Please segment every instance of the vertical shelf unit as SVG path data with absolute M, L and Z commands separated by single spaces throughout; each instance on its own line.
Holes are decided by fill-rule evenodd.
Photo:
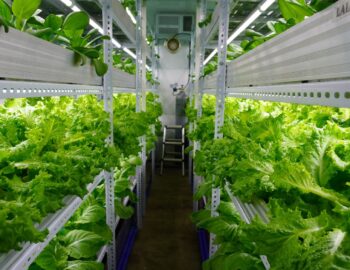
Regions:
M 269 101 L 311 105 L 318 105 L 345 108 L 350 108 L 350 12 L 343 12 L 345 7 L 350 5 L 350 0 L 340 0 L 325 10 L 316 14 L 274 38 L 227 64 L 227 70 L 218 68 L 216 72 L 204 78 L 200 88 L 193 94 L 201 99 L 202 94 L 216 95 L 217 100 L 215 128 L 219 127 L 218 122 L 222 121 L 224 107 L 217 106 L 219 102 L 224 102 L 223 97 L 233 97 Z M 267 210 L 263 202 L 255 204 L 244 203 L 232 193 L 227 184 L 225 189 L 244 221 L 249 224 L 256 214 L 264 222 L 268 223 Z M 212 23 L 205 28 L 197 31 L 205 32 L 207 42 L 218 27 L 218 22 L 227 15 L 218 9 L 226 0 L 219 0 L 219 4 L 213 14 Z M 220 54 L 227 46 L 220 47 L 220 39 L 218 43 L 219 67 L 221 63 Z M 267 257 L 261 256 L 262 261 L 266 269 L 270 269 Z M 221 93 L 219 83 L 220 79 L 226 85 Z M 196 188 L 201 177 L 195 177 L 194 188 Z M 215 213 L 216 203 L 212 204 L 212 214 Z M 221 29 L 218 36 L 222 35 Z M 203 65 L 203 61 L 198 64 Z
M 102 96 L 104 100 L 105 110 L 111 114 L 111 134 L 107 139 L 111 144 L 113 140 L 113 109 L 112 105 L 113 93 L 134 93 L 139 96 L 138 107 L 144 102 L 143 110 L 145 110 L 146 81 L 145 76 L 145 60 L 150 52 L 146 47 L 145 39 L 140 38 L 142 49 L 138 54 L 136 60 L 143 73 L 139 72 L 136 76 L 113 68 L 112 63 L 113 44 L 111 40 L 104 40 L 104 49 L 105 61 L 109 66 L 109 72 L 102 78 L 97 76 L 91 65 L 74 66 L 74 52 L 27 34 L 11 28 L 8 34 L 0 26 L 0 78 L 0 99 L 15 98 L 62 96 L 70 96 L 93 95 Z M 99 185 L 104 182 L 106 186 L 106 209 L 107 223 L 113 233 L 121 218 L 115 215 L 114 204 L 114 182 L 112 172 L 102 171 L 87 187 L 86 195 L 82 198 L 75 196 L 69 196 L 64 200 L 65 205 L 62 209 L 46 217 L 42 223 L 37 226 L 41 230 L 48 229 L 49 233 L 44 241 L 39 243 L 25 243 L 20 251 L 11 251 L 0 256 L 0 269 L 7 270 L 20 270 L 27 269 L 41 252 L 56 235 L 84 201 L 95 189 Z M 118 24 L 132 42 L 136 44 L 136 37 L 140 35 L 139 28 L 134 25 L 119 1 L 103 0 L 96 0 L 102 9 L 104 35 L 112 35 L 113 21 Z M 109 246 L 104 246 L 97 255 L 97 261 L 101 262 L 107 254 L 108 269 L 115 269 L 117 264 L 115 236 Z M 145 176 L 146 159 L 145 146 L 142 151 L 143 163 L 138 170 L 140 173 L 130 179 L 133 190 L 137 188 L 139 197 L 145 198 L 145 189 L 141 188 L 144 182 Z M 144 209 L 144 199 L 137 203 L 137 209 Z M 142 225 L 142 214 L 138 214 L 138 223 Z M 124 205 L 128 204 L 129 198 L 125 198 Z M 142 16 L 139 12 L 139 22 Z

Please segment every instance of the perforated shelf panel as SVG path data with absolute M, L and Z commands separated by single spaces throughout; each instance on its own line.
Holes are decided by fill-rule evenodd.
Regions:
M 37 82 L 13 81 L 0 81 L 0 98 L 13 98 L 36 97 L 61 96 L 73 96 L 90 94 L 97 95 L 101 95 L 103 90 L 101 86 L 82 85 L 66 84 L 45 83 Z
M 318 83 L 292 84 L 267 86 L 247 87 L 240 87 L 227 89 L 227 96 L 231 96 L 241 98 L 247 98 L 259 100 L 294 103 L 300 104 L 315 105 L 349 108 L 350 106 L 350 80 L 348 81 L 322 82 Z

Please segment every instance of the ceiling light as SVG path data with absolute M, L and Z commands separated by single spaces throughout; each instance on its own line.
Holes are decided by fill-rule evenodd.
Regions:
M 274 11 L 272 10 L 268 12 L 267 14 L 269 17 L 269 15 L 273 14 Z

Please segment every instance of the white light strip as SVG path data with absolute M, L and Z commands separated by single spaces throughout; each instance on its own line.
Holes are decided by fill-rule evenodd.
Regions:
M 96 23 L 93 19 L 90 19 L 89 23 L 91 27 L 92 27 L 98 30 L 99 33 L 103 35 L 103 30 L 101 26 Z
M 112 38 L 112 44 L 118 48 L 121 48 L 121 45 L 116 39 Z
M 128 54 L 135 59 L 136 59 L 136 55 L 131 51 L 127 48 L 125 47 L 122 49 Z
M 127 6 L 126 11 L 127 13 L 134 24 L 136 24 L 136 20 L 134 16 L 128 7 Z
M 260 10 L 263 12 L 267 10 L 275 1 L 276 0 L 267 0 L 260 6 Z
M 262 13 L 263 12 L 267 10 L 275 1 L 276 0 L 265 0 L 265 2 L 258 7 L 253 14 L 248 17 L 233 33 L 228 39 L 227 41 L 227 45 L 229 44 L 247 28 L 248 28 L 250 24 L 254 22 Z M 214 57 L 217 52 L 217 49 L 215 49 L 205 60 L 203 64 L 205 65 Z
M 59 0 L 67 6 L 70 7 L 74 4 L 69 0 Z
M 211 59 L 212 58 L 213 58 L 218 51 L 219 50 L 215 49 L 214 50 L 207 58 L 207 60 L 206 58 L 203 64 L 204 65 L 206 65 Z
M 249 27 L 250 23 L 251 24 L 262 14 L 261 11 L 257 10 L 249 17 L 249 18 L 242 23 L 228 39 L 227 42 L 227 44 L 229 44 L 236 38 L 245 30 Z
M 151 71 L 151 68 L 147 65 L 146 64 L 146 69 L 149 71 Z
M 81 10 L 81 9 L 74 5 L 74 6 L 71 7 L 72 10 L 76 12 L 82 11 Z

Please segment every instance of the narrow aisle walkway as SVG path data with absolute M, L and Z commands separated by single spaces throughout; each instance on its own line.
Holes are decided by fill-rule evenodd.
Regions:
M 190 219 L 190 215 L 192 211 L 192 196 L 187 177 L 181 176 L 181 169 L 164 168 L 164 173 L 162 176 L 156 175 L 147 204 L 146 213 L 143 229 L 139 231 L 133 249 L 132 253 L 129 259 L 128 270 L 200 270 L 200 255 L 196 231 Z

